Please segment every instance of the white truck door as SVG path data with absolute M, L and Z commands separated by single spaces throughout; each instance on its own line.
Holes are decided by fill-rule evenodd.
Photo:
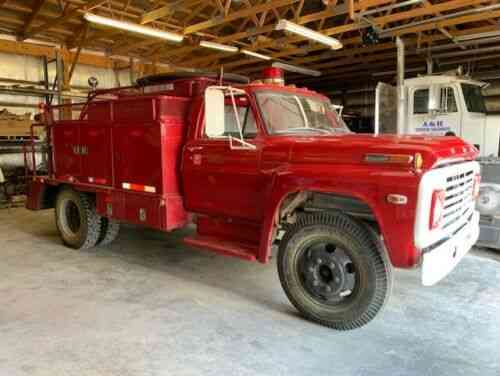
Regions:
M 411 134 L 424 134 L 429 133 L 429 128 L 427 123 L 429 120 L 429 86 L 423 86 L 411 87 L 408 91 L 408 105 L 407 112 L 408 116 L 406 133 Z
M 409 131 L 410 134 L 422 134 L 434 136 L 443 136 L 452 131 L 455 135 L 460 136 L 460 131 L 461 115 L 457 103 L 456 90 L 451 86 L 428 86 L 420 86 L 411 88 L 408 93 L 409 97 L 408 119 Z

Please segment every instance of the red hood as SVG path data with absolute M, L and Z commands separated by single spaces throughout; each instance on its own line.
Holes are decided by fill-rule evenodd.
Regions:
M 308 137 L 287 136 L 283 137 L 276 137 L 275 141 L 279 144 L 283 142 L 291 144 L 290 157 L 290 162 L 301 163 L 305 162 L 338 163 L 350 164 L 355 163 L 363 163 L 364 156 L 369 153 L 405 154 L 412 155 L 419 152 L 423 157 L 425 170 L 433 167 L 436 163 L 451 159 L 474 160 L 479 152 L 471 145 L 456 137 L 397 136 L 391 135 L 383 135 L 345 134 L 343 135 Z

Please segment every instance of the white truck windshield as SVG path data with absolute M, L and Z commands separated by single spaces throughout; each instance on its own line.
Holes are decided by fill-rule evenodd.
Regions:
M 307 96 L 297 95 L 292 93 L 261 91 L 256 93 L 257 101 L 268 130 L 270 134 L 292 133 L 296 134 L 313 133 L 333 134 L 336 133 L 347 133 L 349 131 L 332 106 L 330 102 Z

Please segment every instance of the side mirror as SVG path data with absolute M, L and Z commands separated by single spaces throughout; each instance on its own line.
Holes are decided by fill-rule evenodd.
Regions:
M 224 93 L 220 88 L 212 87 L 208 87 L 205 91 L 205 132 L 208 137 L 220 137 L 224 135 L 225 131 L 225 97 Z

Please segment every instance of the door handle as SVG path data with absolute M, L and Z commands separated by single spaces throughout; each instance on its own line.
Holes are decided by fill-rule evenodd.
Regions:
M 188 151 L 192 152 L 199 151 L 203 150 L 203 147 L 201 146 L 190 146 L 186 148 L 189 150 Z

